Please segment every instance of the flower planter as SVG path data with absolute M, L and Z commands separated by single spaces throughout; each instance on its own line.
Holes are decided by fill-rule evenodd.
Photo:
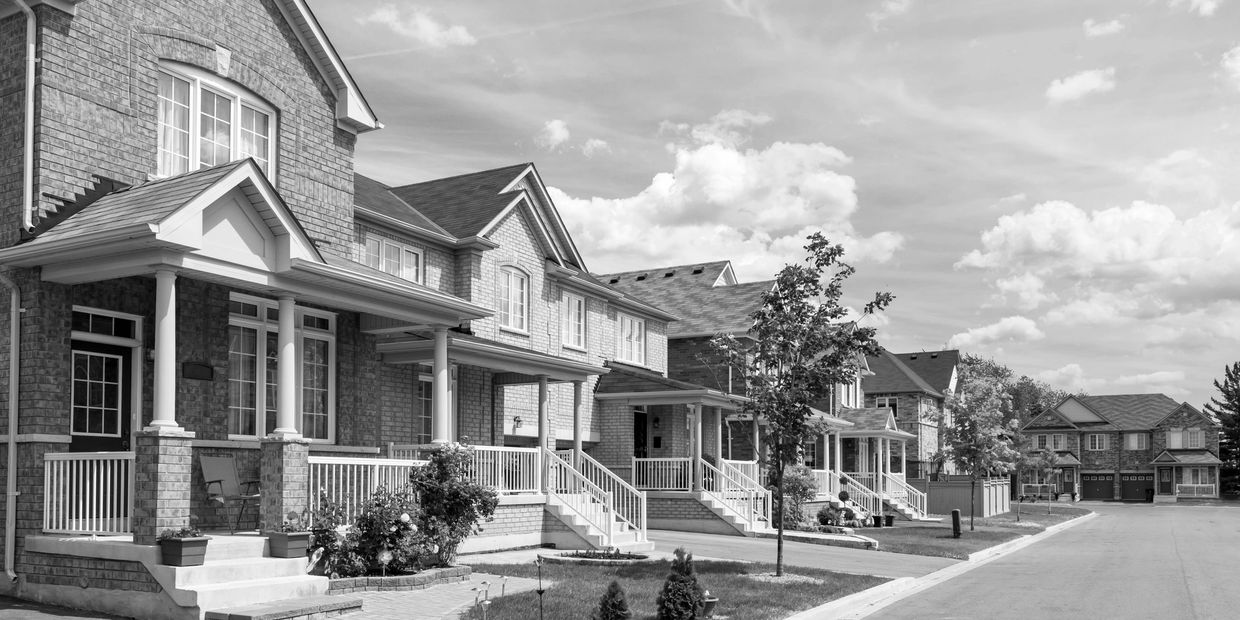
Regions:
M 174 566 L 198 566 L 204 563 L 207 544 L 209 537 L 189 537 L 187 538 L 166 538 L 158 541 L 161 549 L 161 560 L 163 564 Z
M 712 618 L 719 599 L 713 596 L 709 596 L 704 599 L 704 603 L 702 617 L 707 619 Z
M 306 557 L 309 544 L 310 532 L 267 532 L 269 552 L 270 557 L 279 558 L 302 558 Z
M 893 527 L 894 525 L 895 516 L 888 514 L 889 515 L 884 515 L 885 525 L 887 527 Z
M 872 515 L 872 521 L 874 527 L 882 527 L 883 523 L 883 515 Z

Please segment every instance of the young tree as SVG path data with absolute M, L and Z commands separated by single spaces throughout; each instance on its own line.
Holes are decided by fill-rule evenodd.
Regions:
M 1018 430 L 1018 423 L 1010 414 L 1011 399 L 1005 383 L 997 376 L 979 369 L 979 365 L 965 363 L 960 366 L 957 390 L 949 395 L 948 404 L 953 413 L 953 424 L 947 430 L 945 443 L 950 459 L 970 477 L 971 487 L 970 518 L 970 531 L 974 530 L 976 483 L 981 477 L 993 474 L 1008 474 L 1013 468 L 1019 454 L 1012 444 Z
M 773 288 L 763 294 L 761 307 L 753 314 L 754 325 L 749 332 L 752 345 L 730 335 L 717 336 L 712 342 L 724 361 L 742 372 L 749 398 L 742 410 L 767 423 L 766 441 L 769 448 L 768 472 L 776 491 L 776 504 L 783 506 L 785 468 L 796 463 L 801 445 L 819 432 L 812 422 L 811 405 L 826 398 L 835 384 L 851 383 L 857 375 L 860 360 L 879 351 L 874 328 L 844 322 L 848 310 L 840 303 L 844 283 L 856 270 L 841 261 L 843 246 L 830 244 L 819 232 L 808 237 L 806 265 L 787 265 L 777 275 Z M 864 316 L 882 310 L 895 298 L 888 292 L 879 292 L 863 307 Z M 776 575 L 782 575 L 784 519 L 778 519 Z
M 1222 381 L 1215 379 L 1212 383 L 1219 392 L 1219 396 L 1211 398 L 1211 402 L 1204 406 L 1205 411 L 1217 418 L 1222 427 L 1219 458 L 1223 461 L 1223 468 L 1228 479 L 1233 481 L 1240 466 L 1240 362 L 1236 362 L 1224 368 L 1224 376 Z

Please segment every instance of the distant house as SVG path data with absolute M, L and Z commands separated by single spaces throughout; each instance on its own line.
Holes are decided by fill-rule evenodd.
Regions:
M 894 416 L 899 429 L 916 436 L 907 455 L 906 471 L 909 478 L 924 478 L 931 473 L 931 458 L 943 445 L 943 430 L 951 424 L 951 415 L 945 406 L 946 396 L 956 388 L 960 355 L 958 350 L 952 350 L 906 353 L 893 353 L 884 349 L 880 354 L 867 358 L 871 373 L 862 379 L 866 407 L 888 407 Z M 944 471 L 950 471 L 950 465 L 945 465 Z
M 1182 498 L 1216 498 L 1219 494 L 1219 423 L 1187 403 L 1178 403 L 1164 394 L 1130 394 L 1094 396 L 1069 396 L 1054 407 L 1033 418 L 1023 428 L 1034 449 L 1054 452 L 1058 464 L 1052 476 L 1045 476 L 1038 472 L 1023 472 L 1023 484 L 1049 484 L 1054 492 L 1089 500 L 1136 500 L 1175 501 Z

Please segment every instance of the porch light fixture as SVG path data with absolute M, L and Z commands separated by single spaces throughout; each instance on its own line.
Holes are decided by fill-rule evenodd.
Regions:
M 652 428 L 656 430 L 660 429 L 660 420 L 657 416 L 652 419 Z
M 515 416 L 513 421 L 514 425 L 514 429 L 521 428 L 523 424 L 523 419 L 519 416 Z

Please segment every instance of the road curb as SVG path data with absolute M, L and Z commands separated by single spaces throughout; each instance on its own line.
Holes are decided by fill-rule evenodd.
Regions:
M 900 578 L 869 589 L 822 605 L 788 617 L 787 620 L 855 620 L 863 618 L 893 603 L 943 582 L 1054 535 L 1064 530 L 1097 517 L 1096 511 L 1049 527 L 1035 535 L 1029 535 L 971 554 L 968 559 L 917 578 Z

